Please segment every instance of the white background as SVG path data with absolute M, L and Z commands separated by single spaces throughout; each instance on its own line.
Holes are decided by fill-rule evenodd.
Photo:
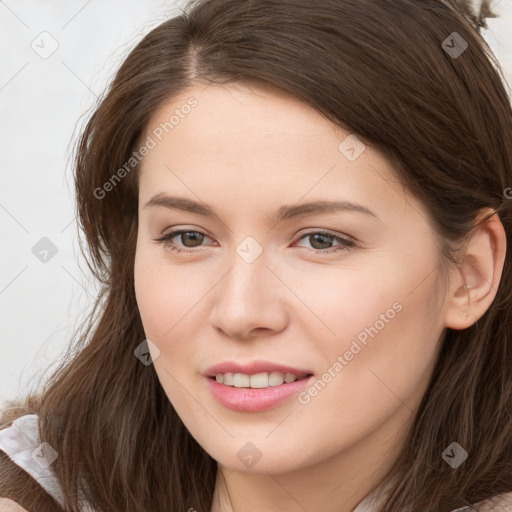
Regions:
M 96 287 L 78 250 L 70 155 L 77 132 L 90 112 L 96 99 L 131 48 L 150 30 L 169 17 L 177 15 L 184 1 L 116 0 L 6 0 L 0 2 L 0 284 L 0 405 L 20 392 L 56 360 L 67 345 L 75 328 L 93 303 Z M 485 37 L 502 66 L 508 83 L 512 85 L 512 0 L 493 0 L 492 5 L 501 17 L 488 20 L 489 30 L 484 32 Z M 45 264 L 33 254 L 32 248 L 43 237 L 48 237 L 58 250 Z M 32 46 L 40 52 L 49 51 L 54 44 L 59 46 L 49 58 L 41 58 Z

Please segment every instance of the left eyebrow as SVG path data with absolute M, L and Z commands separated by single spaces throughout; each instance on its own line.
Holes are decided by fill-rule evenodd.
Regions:
M 274 216 L 276 222 L 302 216 L 310 216 L 318 214 L 335 213 L 343 211 L 351 211 L 365 214 L 380 220 L 377 214 L 365 206 L 360 204 L 344 200 L 339 201 L 321 201 L 304 203 L 297 205 L 285 205 L 279 208 L 277 212 Z
M 375 218 L 381 220 L 377 214 L 364 205 L 344 200 L 340 201 L 319 201 L 299 204 L 297 205 L 283 205 L 275 212 L 271 218 L 277 223 L 283 220 L 288 220 L 292 218 L 345 211 L 351 211 L 361 213 Z M 143 208 L 158 206 L 173 209 L 185 211 L 206 217 L 218 217 L 214 210 L 210 205 L 187 198 L 167 195 L 163 192 L 155 195 L 145 204 Z

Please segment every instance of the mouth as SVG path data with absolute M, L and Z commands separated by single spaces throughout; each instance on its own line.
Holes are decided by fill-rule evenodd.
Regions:
M 265 372 L 258 374 L 246 374 L 234 373 L 217 374 L 213 376 L 207 376 L 205 380 L 212 395 L 218 403 L 227 408 L 239 412 L 249 412 L 253 413 L 266 411 L 282 404 L 288 403 L 308 386 L 312 384 L 314 377 L 312 373 L 296 375 L 289 373 L 283 374 L 279 372 Z
M 306 373 L 294 374 L 289 372 L 285 373 L 274 371 L 272 372 L 263 372 L 255 374 L 231 373 L 217 373 L 216 375 L 208 376 L 209 379 L 225 386 L 236 388 L 258 389 L 262 389 L 290 384 L 299 381 L 307 379 L 313 375 L 312 373 Z

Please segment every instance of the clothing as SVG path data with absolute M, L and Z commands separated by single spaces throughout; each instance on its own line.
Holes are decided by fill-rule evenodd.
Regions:
M 0 430 L 0 449 L 6 453 L 12 460 L 26 471 L 62 506 L 63 502 L 63 494 L 59 483 L 52 469 L 51 464 L 58 455 L 47 443 L 41 444 L 38 426 L 38 417 L 35 413 L 18 417 L 10 427 Z M 488 501 L 474 505 L 479 512 L 507 512 L 512 512 L 512 492 L 502 496 L 494 503 Z M 359 503 L 354 512 L 376 512 L 375 506 L 380 496 L 384 495 L 385 489 L 378 488 L 367 496 Z M 95 512 L 82 497 L 79 501 L 82 512 Z M 451 512 L 470 512 L 476 509 L 471 507 L 463 507 Z
M 0 449 L 6 453 L 15 463 L 31 475 L 46 491 L 53 498 L 63 507 L 63 496 L 61 487 L 52 469 L 51 465 L 58 455 L 48 443 L 41 444 L 38 426 L 38 414 L 28 414 L 15 419 L 10 427 L 0 430 Z M 95 512 L 82 497 L 79 501 L 82 512 Z

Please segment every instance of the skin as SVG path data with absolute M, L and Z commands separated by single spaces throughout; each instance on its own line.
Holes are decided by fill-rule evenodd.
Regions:
M 479 228 L 467 246 L 465 260 L 451 269 L 449 282 L 442 286 L 438 269 L 439 253 L 425 207 L 399 186 L 387 161 L 369 146 L 352 162 L 337 147 L 351 133 L 333 125 L 309 106 L 286 94 L 239 83 L 221 86 L 197 84 L 162 106 L 152 117 L 146 135 L 194 96 L 199 103 L 143 160 L 140 174 L 139 225 L 135 264 L 136 297 L 146 335 L 161 352 L 152 351 L 155 371 L 170 401 L 194 438 L 219 464 L 212 512 L 257 510 L 350 512 L 377 486 L 404 442 L 406 430 L 428 385 L 446 327 L 465 329 L 482 316 L 494 299 L 505 257 L 505 233 L 497 214 Z M 397 301 L 403 308 L 305 405 L 295 398 L 264 412 L 235 412 L 220 405 L 210 393 L 203 372 L 212 365 L 224 361 L 270 360 L 309 370 L 320 379 L 366 327 L 373 326 Z M 379 217 L 351 211 L 318 214 L 274 222 L 271 216 L 281 205 L 341 199 L 363 204 Z M 161 192 L 210 204 L 218 216 L 207 218 L 193 213 L 144 204 Z M 192 251 L 177 253 L 155 240 L 173 229 L 197 230 L 207 235 L 196 239 L 178 235 L 173 238 L 174 246 Z M 248 235 L 254 238 L 264 251 L 249 265 L 235 250 Z M 324 253 L 341 245 L 336 239 L 303 235 L 320 230 L 354 240 L 358 245 L 330 253 Z M 236 454 L 249 441 L 261 452 L 261 458 L 250 468 Z
M 27 510 L 22 507 L 16 502 L 6 498 L 0 498 L 0 512 L 27 512 Z

